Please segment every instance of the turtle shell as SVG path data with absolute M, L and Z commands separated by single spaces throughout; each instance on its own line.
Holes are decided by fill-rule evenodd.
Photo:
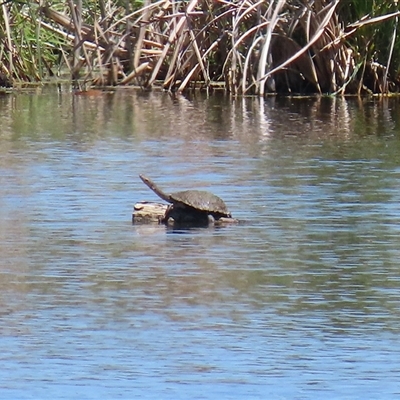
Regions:
M 201 211 L 206 211 L 206 212 L 219 214 L 222 216 L 230 217 L 230 214 L 226 205 L 223 200 L 219 197 L 211 193 L 206 191 L 196 190 L 184 190 L 186 191 L 181 191 L 170 194 L 170 198 L 173 203 L 181 203 L 185 205 Z

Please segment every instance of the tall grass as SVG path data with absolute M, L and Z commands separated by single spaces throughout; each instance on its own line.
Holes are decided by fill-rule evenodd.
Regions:
M 17 81 L 39 81 L 67 70 L 73 81 L 82 86 L 137 85 L 147 89 L 159 83 L 165 90 L 180 91 L 195 88 L 208 88 L 220 85 L 233 94 L 302 93 L 384 93 L 398 90 L 400 86 L 398 77 L 400 58 L 400 46 L 397 40 L 398 1 L 385 0 L 239 0 L 234 2 L 226 0 L 145 0 L 136 2 L 103 0 L 75 0 L 46 2 L 38 0 L 27 3 L 2 3 L 0 21 L 0 79 L 12 84 Z
M 17 82 L 31 82 L 40 81 L 49 76 L 56 74 L 57 65 L 59 64 L 59 51 L 66 43 L 61 35 L 55 35 L 48 31 L 42 23 L 38 6 L 33 3 L 28 5 L 21 2 L 11 2 L 7 3 L 3 2 L 0 9 L 0 83 L 4 86 L 11 86 Z
M 349 32 L 356 31 L 347 38 L 348 44 L 357 53 L 357 59 L 361 65 L 361 69 L 362 73 L 359 77 L 359 93 L 362 89 L 362 86 L 371 92 L 385 93 L 389 90 L 398 91 L 399 87 L 400 61 L 400 42 L 396 40 L 399 10 L 400 5 L 397 0 L 375 0 L 371 1 L 359 0 L 354 0 L 348 5 L 343 1 L 339 10 L 339 15 L 343 20 L 348 21 L 347 28 Z M 389 84 L 388 77 L 390 77 L 390 86 Z

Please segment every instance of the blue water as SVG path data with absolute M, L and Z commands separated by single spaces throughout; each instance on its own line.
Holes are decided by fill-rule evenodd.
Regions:
M 197 97 L 172 99 L 162 94 L 139 95 L 122 93 L 94 98 L 81 98 L 49 91 L 37 94 L 21 94 L 0 99 L 0 113 L 4 122 L 0 136 L 0 399 L 189 399 L 392 399 L 400 396 L 400 280 L 399 276 L 400 186 L 400 145 L 396 103 L 363 105 L 345 100 L 235 100 Z M 226 227 L 175 231 L 156 225 L 131 225 L 132 205 L 141 200 L 159 201 L 137 176 L 144 171 L 166 189 L 200 188 L 210 190 L 222 197 L 241 224 Z

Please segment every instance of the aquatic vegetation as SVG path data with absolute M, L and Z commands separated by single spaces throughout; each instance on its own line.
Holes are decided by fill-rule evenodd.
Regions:
M 136 85 L 147 89 L 157 84 L 170 91 L 182 91 L 188 89 L 222 87 L 234 95 L 278 93 L 318 93 L 341 94 L 383 93 L 399 91 L 400 45 L 396 42 L 399 8 L 398 1 L 376 0 L 369 2 L 362 0 L 242 0 L 235 2 L 223 0 L 145 1 L 130 2 L 114 1 L 59 1 L 45 2 L 37 0 L 28 3 L 4 2 L 1 9 L 0 26 L 3 36 L 0 47 L 0 82 L 39 81 L 66 71 L 78 86 Z

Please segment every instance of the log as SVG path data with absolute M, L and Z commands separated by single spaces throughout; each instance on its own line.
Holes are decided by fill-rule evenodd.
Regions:
M 135 204 L 133 209 L 132 218 L 132 224 L 158 224 L 162 223 L 165 213 L 168 207 L 169 206 L 165 204 L 145 201 L 142 201 Z M 223 217 L 215 221 L 211 216 L 209 216 L 207 225 L 211 224 L 215 225 L 236 224 L 240 222 L 234 218 Z M 173 218 L 169 218 L 166 225 L 174 225 L 174 221 Z M 196 225 L 191 220 L 188 214 L 187 225 Z M 201 225 L 205 225 L 202 222 Z
M 132 223 L 137 224 L 144 224 L 155 223 L 159 224 L 162 218 L 163 218 L 168 207 L 166 204 L 157 203 L 145 201 L 135 203 L 132 216 Z

